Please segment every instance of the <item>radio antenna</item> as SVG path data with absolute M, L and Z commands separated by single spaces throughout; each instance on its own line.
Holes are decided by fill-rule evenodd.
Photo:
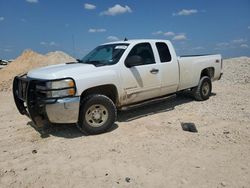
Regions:
M 72 48 L 73 52 L 73 55 L 76 59 L 76 54 L 75 45 L 75 41 L 74 34 L 72 34 L 72 46 L 73 50 Z

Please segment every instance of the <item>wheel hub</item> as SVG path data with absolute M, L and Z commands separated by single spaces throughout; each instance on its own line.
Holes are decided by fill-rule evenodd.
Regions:
M 202 94 L 205 96 L 209 94 L 209 92 L 210 88 L 208 83 L 206 81 L 203 85 L 202 90 Z
M 93 114 L 92 112 L 92 117 L 94 120 L 98 120 L 102 118 L 102 114 L 101 114 L 100 110 L 94 110 Z
M 106 107 L 100 104 L 95 104 L 91 106 L 87 109 L 87 110 L 85 114 L 85 118 L 88 124 L 93 127 L 99 127 L 106 123 L 106 122 L 108 118 L 108 111 Z

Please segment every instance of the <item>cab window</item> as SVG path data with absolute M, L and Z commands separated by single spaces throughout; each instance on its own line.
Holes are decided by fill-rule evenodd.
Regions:
M 157 42 L 156 45 L 160 58 L 160 59 L 162 63 L 165 62 L 170 62 L 172 58 L 171 59 L 171 55 L 168 47 L 166 43 L 161 42 Z
M 127 57 L 127 59 L 130 57 L 134 56 L 138 56 L 142 59 L 142 63 L 137 65 L 141 65 L 154 64 L 155 62 L 154 56 L 150 43 L 142 43 L 135 45 L 132 49 Z

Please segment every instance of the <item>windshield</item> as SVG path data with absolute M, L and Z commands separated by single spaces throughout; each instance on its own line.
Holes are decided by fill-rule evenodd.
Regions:
M 94 64 L 96 66 L 112 65 L 117 63 L 126 49 L 128 45 L 128 44 L 123 43 L 119 43 L 117 44 L 113 44 L 103 45 L 99 46 L 93 50 L 88 54 L 81 60 L 80 59 L 80 63 Z

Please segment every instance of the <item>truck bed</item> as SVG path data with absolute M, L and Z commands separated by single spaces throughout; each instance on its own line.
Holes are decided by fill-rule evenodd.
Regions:
M 178 90 L 182 90 L 188 88 L 197 86 L 200 79 L 200 73 L 201 73 L 203 69 L 210 68 L 214 70 L 214 75 L 212 80 L 214 81 L 219 79 L 221 71 L 221 55 L 217 54 L 213 55 L 194 55 L 182 56 L 178 57 L 180 76 L 180 84 Z

